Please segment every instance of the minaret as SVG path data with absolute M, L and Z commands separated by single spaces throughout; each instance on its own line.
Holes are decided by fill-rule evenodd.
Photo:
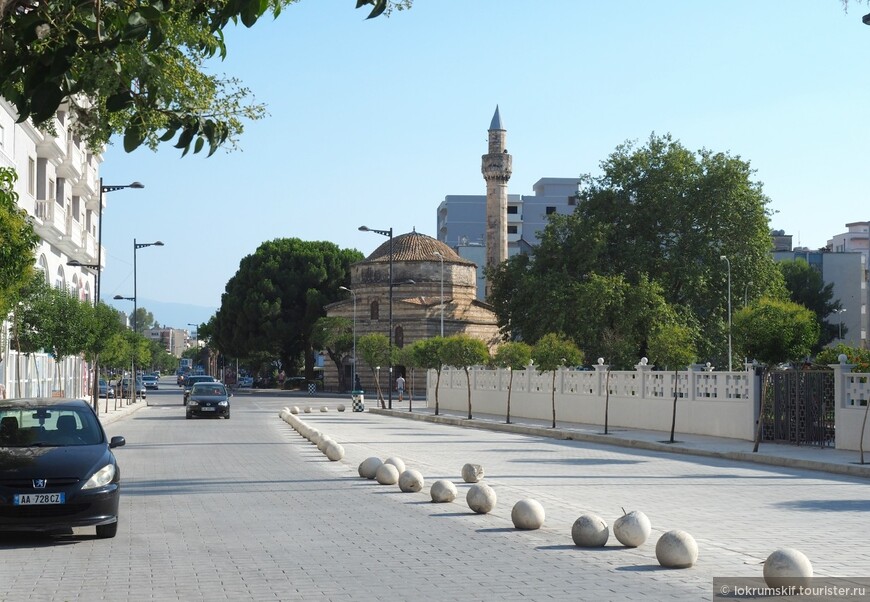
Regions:
M 486 183 L 486 269 L 492 269 L 507 259 L 507 208 L 508 194 L 507 185 L 512 172 L 512 158 L 505 148 L 506 131 L 503 127 L 497 106 L 488 131 L 488 153 L 482 156 L 482 173 Z M 488 278 L 484 289 L 488 298 L 492 289 Z

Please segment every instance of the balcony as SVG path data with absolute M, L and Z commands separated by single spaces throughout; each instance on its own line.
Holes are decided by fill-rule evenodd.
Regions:
M 72 183 L 77 182 L 82 175 L 83 167 L 83 157 L 82 152 L 76 143 L 71 139 L 67 141 L 67 151 L 61 163 L 57 169 L 57 173 L 60 177 L 64 177 Z
M 67 151 L 67 138 L 66 129 L 56 116 L 52 122 L 58 136 L 53 136 L 47 133 L 42 133 L 42 140 L 37 143 L 37 151 L 38 157 L 56 161 L 60 160 Z
M 66 234 L 67 229 L 66 224 L 66 210 L 53 199 L 35 201 L 35 215 L 37 219 L 34 223 L 35 230 L 42 238 L 51 243 L 56 244 L 60 244 Z

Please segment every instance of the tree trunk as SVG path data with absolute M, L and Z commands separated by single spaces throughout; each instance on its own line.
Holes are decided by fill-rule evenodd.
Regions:
M 386 405 L 385 406 L 384 400 L 381 389 L 378 376 L 373 368 L 372 371 L 376 387 L 376 392 L 377 398 L 380 404 L 381 409 L 385 409 Z
M 759 447 L 762 435 L 763 417 L 768 385 L 768 379 L 770 370 L 770 366 L 765 366 L 763 371 L 762 392 L 756 430 L 755 440 L 753 449 L 753 453 L 757 452 Z
M 507 404 L 506 421 L 507 424 L 510 424 L 510 409 L 511 399 L 512 385 L 513 371 L 511 368 L 510 374 L 508 390 Z
M 678 394 L 677 381 L 678 375 L 678 371 L 675 370 L 674 377 L 674 396 L 673 401 L 672 420 L 669 443 L 674 443 L 675 427 Z
M 435 396 L 435 415 L 439 415 L 439 390 L 441 371 L 439 368 L 437 371 L 436 385 Z
M 556 427 L 556 416 L 555 393 L 555 389 L 556 371 L 554 368 L 553 373 L 551 390 L 552 412 L 552 428 L 555 429 Z
M 609 408 L 609 387 L 610 369 L 608 368 L 606 372 L 605 385 L 605 413 L 604 430 L 604 434 L 608 434 Z
M 470 388 L 470 376 L 469 371 L 466 367 L 464 370 L 466 375 L 467 382 L 468 402 L 468 418 L 469 420 L 473 418 L 472 413 L 471 386 Z
M 868 415 L 868 411 L 870 411 L 870 400 L 865 407 L 865 413 L 862 425 L 859 442 L 860 460 L 860 464 L 864 465 L 864 445 L 863 447 L 865 429 L 867 421 Z

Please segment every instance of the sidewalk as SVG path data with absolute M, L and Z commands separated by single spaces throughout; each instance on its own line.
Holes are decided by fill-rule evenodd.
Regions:
M 122 418 L 147 406 L 147 399 L 137 399 L 133 404 L 128 404 L 126 400 L 122 400 L 108 399 L 108 404 L 106 398 L 100 398 L 98 409 L 98 417 L 102 425 L 105 426 Z M 87 401 L 92 403 L 92 399 Z
M 557 421 L 557 429 L 552 429 L 550 421 L 511 417 L 511 424 L 506 424 L 504 416 L 473 413 L 473 419 L 468 421 L 466 413 L 448 412 L 442 411 L 435 417 L 433 407 L 425 407 L 425 400 L 414 400 L 412 411 L 408 411 L 408 400 L 400 403 L 394 398 L 392 410 L 379 408 L 377 403 L 367 403 L 367 410 L 372 413 L 458 426 L 560 439 L 575 440 L 676 454 L 684 454 L 756 463 L 784 467 L 800 468 L 844 475 L 870 478 L 870 449 L 865 450 L 865 464 L 861 466 L 859 452 L 807 446 L 762 442 L 757 453 L 752 453 L 753 441 L 676 433 L 674 443 L 669 443 L 670 432 L 634 430 L 621 427 L 610 427 L 606 436 L 602 426 Z

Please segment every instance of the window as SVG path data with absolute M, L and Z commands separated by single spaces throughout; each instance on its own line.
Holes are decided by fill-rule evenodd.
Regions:
M 66 290 L 65 279 L 64 271 L 62 266 L 60 266 L 57 271 L 56 275 L 55 284 L 54 283 L 55 289 Z
M 517 226 L 515 225 L 508 225 L 507 228 L 507 233 L 510 234 L 517 234 L 518 230 Z
M 379 305 L 377 300 L 373 300 L 370 306 L 370 320 L 379 320 Z
M 518 214 L 518 206 L 514 205 L 509 205 L 507 208 L 507 213 L 515 215 Z
M 575 206 L 577 202 L 577 197 L 575 196 L 569 196 L 568 199 L 568 205 L 571 206 Z
M 550 215 L 556 213 L 556 207 L 554 206 L 547 206 L 545 212 L 546 210 L 546 215 Z
M 394 342 L 396 347 L 400 349 L 404 347 L 404 332 L 402 326 L 397 326 L 395 329 L 394 338 Z

